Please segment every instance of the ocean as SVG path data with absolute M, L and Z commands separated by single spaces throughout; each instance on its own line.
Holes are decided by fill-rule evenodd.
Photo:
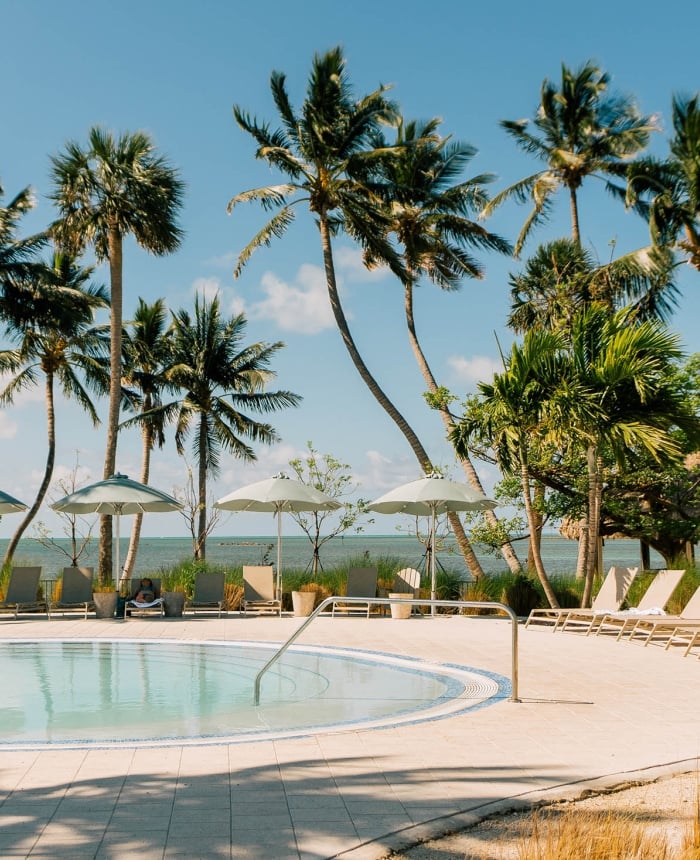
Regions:
M 321 562 L 327 569 L 365 559 L 370 563 L 388 557 L 397 559 L 402 565 L 425 569 L 425 550 L 416 537 L 405 535 L 352 535 L 331 539 L 321 549 Z M 206 549 L 207 561 L 235 568 L 244 564 L 274 564 L 276 560 L 276 536 L 229 537 L 209 536 Z M 138 574 L 153 573 L 192 558 L 192 542 L 190 538 L 144 537 L 140 543 L 136 566 Z M 55 539 L 57 548 L 48 548 L 31 538 L 22 538 L 14 559 L 15 564 L 42 565 L 44 578 L 55 578 L 70 561 L 58 548 L 68 548 L 69 539 Z M 542 553 L 548 574 L 574 574 L 578 543 L 558 536 L 543 537 Z M 311 559 L 311 544 L 306 536 L 282 536 L 282 568 L 290 570 L 306 569 Z M 607 540 L 604 549 L 604 568 L 614 565 L 634 566 L 640 564 L 639 542 L 632 540 Z M 467 580 L 470 576 L 453 540 L 446 542 L 444 550 L 438 553 L 437 560 L 445 569 L 458 571 Z M 508 569 L 502 557 L 491 555 L 477 545 L 475 551 L 486 573 L 496 573 Z M 97 541 L 92 541 L 79 564 L 97 567 Z M 120 559 L 124 561 L 128 548 L 128 537 L 120 541 Z M 664 567 L 663 559 L 652 551 L 651 567 Z M 526 543 L 514 545 L 522 561 L 526 559 Z M 0 539 L 0 552 L 3 556 L 8 543 L 8 539 Z

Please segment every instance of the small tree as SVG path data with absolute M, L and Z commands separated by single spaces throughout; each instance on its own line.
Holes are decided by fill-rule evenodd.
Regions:
M 318 511 L 307 513 L 290 512 L 290 514 L 310 540 L 313 550 L 312 559 L 307 567 L 313 575 L 323 568 L 320 559 L 320 548 L 331 539 L 348 531 L 362 532 L 364 527 L 358 520 L 367 515 L 368 500 L 359 499 L 355 502 L 343 500 L 356 491 L 358 485 L 354 483 L 349 465 L 341 462 L 330 454 L 321 455 L 315 450 L 311 441 L 307 441 L 307 452 L 304 456 L 290 460 L 289 463 L 300 482 L 312 486 L 342 504 L 342 508 L 336 512 Z M 321 537 L 321 532 L 331 513 L 339 518 L 335 525 Z
M 219 522 L 224 512 L 213 505 L 213 497 L 209 496 L 206 508 L 206 519 L 202 527 L 200 516 L 201 509 L 198 492 L 195 485 L 192 467 L 187 464 L 187 478 L 185 486 L 173 488 L 173 496 L 184 505 L 180 513 L 187 523 L 193 542 L 193 559 L 202 559 L 202 543 Z
M 88 549 L 93 538 L 92 533 L 95 523 L 82 516 L 64 512 L 57 512 L 63 523 L 63 532 L 70 541 L 69 550 L 57 543 L 50 531 L 42 521 L 37 521 L 33 527 L 34 534 L 32 538 L 45 547 L 57 551 L 70 560 L 71 566 L 77 567 L 80 558 Z M 78 479 L 81 471 L 78 452 L 76 452 L 75 463 L 70 473 L 65 477 L 56 481 L 55 485 L 58 492 L 51 493 L 50 497 L 52 502 L 72 493 L 85 484 Z

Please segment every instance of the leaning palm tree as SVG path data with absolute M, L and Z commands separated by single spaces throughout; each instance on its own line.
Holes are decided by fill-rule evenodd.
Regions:
M 6 292 L 0 301 L 0 314 L 8 323 L 6 332 L 10 340 L 18 343 L 15 348 L 0 351 L 0 372 L 14 374 L 0 394 L 0 405 L 11 404 L 18 393 L 36 385 L 43 375 L 46 407 L 48 448 L 44 475 L 34 502 L 10 540 L 5 555 L 3 566 L 10 563 L 22 535 L 37 514 L 49 487 L 54 470 L 56 443 L 55 384 L 58 382 L 65 396 L 75 398 L 97 427 L 99 419 L 87 389 L 103 392 L 107 384 L 105 361 L 108 348 L 107 336 L 103 326 L 93 326 L 93 315 L 96 310 L 108 307 L 108 298 L 104 288 L 91 282 L 92 268 L 81 268 L 67 255 L 56 252 L 51 265 L 45 267 L 42 278 L 33 283 L 32 295 L 38 297 L 36 305 L 52 309 L 44 318 L 27 322 L 25 297 L 26 287 L 10 295 Z
M 264 414 L 299 404 L 301 397 L 288 391 L 266 391 L 266 385 L 276 375 L 270 368 L 271 361 L 283 346 L 282 342 L 242 344 L 247 322 L 242 314 L 226 319 L 221 317 L 218 297 L 209 302 L 196 297 L 193 315 L 183 308 L 173 314 L 170 365 L 166 375 L 170 385 L 182 395 L 178 399 L 140 416 L 140 420 L 150 420 L 157 414 L 176 421 L 175 440 L 178 452 L 183 455 L 185 438 L 191 433 L 193 453 L 197 463 L 198 524 L 195 557 L 204 560 L 206 552 L 207 514 L 207 476 L 218 474 L 222 450 L 244 461 L 255 461 L 256 455 L 249 442 L 272 444 L 278 441 L 279 436 L 270 424 L 254 420 L 247 412 Z
M 131 396 L 127 396 L 127 403 L 138 412 L 150 416 L 140 422 L 142 449 L 141 482 L 147 484 L 149 479 L 151 453 L 155 446 L 162 448 L 165 442 L 164 426 L 165 420 L 163 414 L 157 411 L 162 404 L 163 393 L 170 388 L 167 376 L 171 350 L 171 339 L 168 327 L 167 312 L 164 300 L 160 299 L 150 305 L 140 298 L 133 320 L 125 326 L 123 334 L 123 383 Z M 130 579 L 135 563 L 140 537 L 143 515 L 138 513 L 134 518 L 129 546 L 124 564 L 123 579 Z
M 335 321 L 346 349 L 363 382 L 406 439 L 425 474 L 434 470 L 429 456 L 414 431 L 378 383 L 362 358 L 349 328 L 338 290 L 331 238 L 342 229 L 360 244 L 369 259 L 382 260 L 403 282 L 405 270 L 389 239 L 390 222 L 369 177 L 370 163 L 376 156 L 372 142 L 382 125 L 397 121 L 396 107 L 386 97 L 387 88 L 383 87 L 359 99 L 353 97 L 341 48 L 336 48 L 322 55 L 315 55 L 302 108 L 297 113 L 290 102 L 284 73 L 273 72 L 271 76 L 272 97 L 281 119 L 281 127 L 273 129 L 251 117 L 238 104 L 233 108 L 235 120 L 257 143 L 256 156 L 287 176 L 288 181 L 239 193 L 229 201 L 229 212 L 241 204 L 253 202 L 276 213 L 240 253 L 234 274 L 237 278 L 254 251 L 284 234 L 294 219 L 298 205 L 309 207 L 319 229 L 328 293 Z M 483 571 L 470 548 L 457 515 L 450 517 L 451 526 L 461 543 L 470 571 L 478 577 Z
M 457 291 L 465 278 L 482 279 L 484 269 L 471 253 L 471 248 L 508 254 L 512 252 L 509 242 L 487 230 L 469 216 L 483 208 L 488 199 L 484 186 L 494 180 L 492 175 L 483 174 L 463 179 L 464 170 L 476 153 L 472 146 L 440 136 L 438 132 L 440 120 L 434 119 L 423 123 L 399 121 L 395 145 L 390 147 L 381 137 L 374 146 L 386 154 L 373 167 L 387 203 L 391 229 L 401 250 L 405 270 L 404 289 L 404 309 L 409 341 L 427 388 L 431 405 L 439 412 L 448 435 L 454 429 L 455 419 L 449 408 L 449 401 L 438 384 L 418 337 L 414 312 L 414 288 L 424 276 L 445 291 Z M 460 459 L 467 479 L 483 495 L 484 490 L 467 450 L 463 449 Z M 509 541 L 500 548 L 512 572 L 519 572 L 522 567 Z M 495 526 L 498 521 L 493 511 L 487 511 L 484 516 Z
M 651 132 L 657 130 L 654 118 L 641 115 L 632 99 L 608 94 L 609 76 L 590 61 L 574 71 L 563 64 L 559 86 L 545 78 L 542 85 L 540 101 L 533 124 L 536 131 L 530 132 L 528 120 L 502 121 L 501 125 L 521 149 L 545 163 L 545 168 L 515 183 L 494 197 L 484 208 L 485 216 L 507 199 L 514 198 L 520 202 L 532 201 L 533 207 L 516 241 L 515 252 L 518 256 L 531 230 L 549 216 L 555 193 L 562 188 L 568 191 L 573 239 L 580 244 L 578 190 L 587 177 L 605 177 L 608 191 L 615 187 L 609 178 L 624 178 L 629 161 L 646 147 Z
M 652 240 L 659 243 L 674 244 L 687 255 L 688 262 L 700 272 L 700 94 L 691 98 L 674 96 L 672 106 L 673 137 L 670 142 L 668 157 L 663 160 L 651 158 L 641 159 L 630 165 L 628 176 L 627 203 L 646 217 L 649 222 Z
M 53 199 L 59 211 L 59 219 L 51 227 L 58 244 L 76 254 L 91 245 L 98 261 L 109 261 L 111 306 L 110 333 L 110 381 L 104 477 L 110 477 L 115 471 L 121 388 L 123 277 L 123 240 L 131 234 L 140 246 L 153 254 L 162 255 L 176 251 L 183 235 L 176 222 L 182 205 L 184 186 L 177 173 L 164 158 L 158 155 L 150 138 L 144 133 L 125 133 L 117 137 L 97 126 L 89 130 L 87 147 L 83 148 L 76 142 L 68 142 L 64 153 L 52 157 Z M 112 543 L 111 517 L 103 517 L 101 523 L 99 575 L 107 577 L 111 569 Z

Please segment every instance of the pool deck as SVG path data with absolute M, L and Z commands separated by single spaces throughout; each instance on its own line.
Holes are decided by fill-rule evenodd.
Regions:
M 446 719 L 389 728 L 312 734 L 302 738 L 204 746 L 0 752 L 0 857 L 65 858 L 72 860 L 263 858 L 274 860 L 375 860 L 421 841 L 461 829 L 492 813 L 524 807 L 539 800 L 579 796 L 587 790 L 695 770 L 700 752 L 700 648 L 686 658 L 681 648 L 663 648 L 520 626 L 519 703 L 506 700 Z M 399 621 L 389 618 L 319 618 L 301 635 L 300 644 L 332 645 L 388 653 L 477 668 L 511 677 L 510 621 L 451 616 L 427 617 Z M 300 618 L 243 617 L 233 614 L 227 618 L 133 618 L 123 622 L 75 618 L 0 620 L 0 638 L 156 639 L 283 642 L 302 622 Z

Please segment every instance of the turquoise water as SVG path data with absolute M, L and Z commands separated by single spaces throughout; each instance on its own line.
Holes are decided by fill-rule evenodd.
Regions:
M 166 643 L 157 640 L 131 641 L 24 640 L 1 643 L 0 656 L 3 667 L 3 699 L 0 709 L 0 749 L 128 744 L 142 746 L 184 743 L 235 742 L 304 734 L 314 730 L 335 731 L 357 726 L 367 729 L 440 717 L 501 700 L 511 692 L 507 679 L 464 667 L 433 665 L 385 654 L 307 646 L 290 648 L 262 679 L 260 705 L 253 706 L 254 678 L 273 652 L 272 645 L 256 643 Z
M 395 558 L 405 565 L 425 570 L 424 548 L 415 537 L 404 535 L 354 535 L 330 540 L 321 549 L 321 560 L 324 567 L 331 568 L 367 557 L 371 562 L 383 557 Z M 261 536 L 245 537 L 227 537 L 213 536 L 207 540 L 207 559 L 214 563 L 236 567 L 246 564 L 276 563 L 276 537 Z M 137 563 L 137 571 L 155 573 L 192 557 L 192 541 L 188 538 L 148 538 L 141 539 Z M 42 565 L 45 578 L 57 575 L 71 561 L 55 549 L 46 548 L 33 539 L 21 539 L 14 563 Z M 548 574 L 573 573 L 576 564 L 577 543 L 560 537 L 544 537 L 543 542 L 543 557 Z M 306 536 L 283 536 L 282 551 L 282 569 L 306 569 L 311 559 L 311 544 Z M 606 540 L 604 552 L 604 568 L 616 564 L 628 566 L 639 565 L 639 543 L 632 540 Z M 469 578 L 462 558 L 452 540 L 446 544 L 446 550 L 438 553 L 437 559 L 447 569 L 458 571 Z M 507 569 L 502 559 L 477 548 L 476 552 L 485 571 L 494 573 Z M 79 564 L 96 567 L 97 542 L 93 541 L 81 559 Z M 663 559 L 652 552 L 651 567 L 664 567 Z M 120 555 L 123 562 L 128 549 L 128 538 L 122 538 Z M 524 561 L 527 546 L 523 543 L 516 545 L 516 550 Z M 4 554 L 8 539 L 0 540 L 0 553 Z M 67 548 L 69 544 L 67 539 L 57 539 L 56 544 Z

